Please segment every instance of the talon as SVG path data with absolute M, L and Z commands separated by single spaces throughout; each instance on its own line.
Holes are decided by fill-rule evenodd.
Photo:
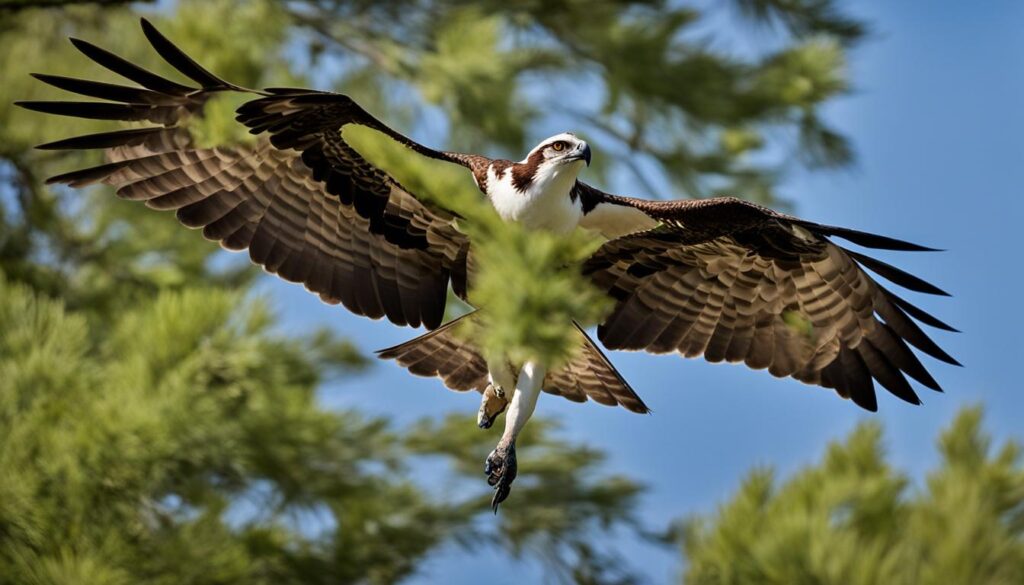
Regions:
M 482 429 L 489 429 L 500 414 L 505 411 L 508 404 L 508 400 L 504 398 L 504 392 L 501 388 L 490 383 L 485 389 L 483 394 L 480 408 L 478 412 L 478 427 Z
M 489 455 L 485 462 L 484 475 L 491 475 L 492 469 L 496 469 L 492 460 L 495 456 L 495 452 L 493 451 Z
M 491 502 L 492 509 L 494 514 L 497 514 L 499 505 L 507 498 L 510 492 L 510 487 L 506 485 L 502 485 L 497 487 Z
M 507 498 L 511 490 L 511 485 L 517 476 L 517 463 L 514 443 L 509 443 L 507 447 L 499 443 L 498 447 L 488 456 L 485 465 L 485 472 L 488 476 L 487 483 L 496 490 L 491 502 L 492 508 L 496 514 L 498 506 Z

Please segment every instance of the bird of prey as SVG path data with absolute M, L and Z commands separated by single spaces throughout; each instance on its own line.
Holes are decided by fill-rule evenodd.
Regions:
M 345 142 L 341 129 L 352 124 L 370 128 L 420 155 L 464 167 L 503 220 L 563 235 L 582 227 L 607 239 L 581 267 L 583 275 L 614 301 L 612 312 L 597 326 L 597 338 L 608 349 L 646 351 L 733 362 L 830 389 L 868 410 L 876 410 L 875 382 L 906 402 L 920 403 L 907 378 L 933 390 L 942 390 L 909 346 L 943 362 L 957 364 L 916 323 L 953 331 L 949 326 L 885 288 L 864 269 L 912 291 L 943 295 L 940 289 L 897 268 L 839 245 L 836 238 L 868 248 L 909 251 L 932 250 L 888 237 L 807 221 L 737 199 L 649 200 L 609 194 L 577 179 L 592 157 L 590 146 L 572 133 L 561 133 L 542 141 L 518 162 L 429 149 L 384 124 L 344 94 L 293 88 L 247 89 L 219 78 L 186 55 L 145 19 L 141 28 L 156 52 L 192 84 L 165 79 L 85 40 L 71 39 L 85 56 L 138 86 L 40 74 L 34 76 L 52 86 L 103 101 L 30 101 L 18 105 L 43 113 L 144 124 L 42 144 L 41 149 L 104 149 L 107 163 L 51 177 L 48 182 L 80 187 L 97 183 L 112 185 L 119 196 L 159 210 L 174 210 L 179 221 L 230 250 L 247 250 L 254 263 L 360 315 L 429 330 L 419 338 L 380 352 L 418 375 L 437 376 L 452 390 L 476 390 L 483 395 L 477 423 L 486 428 L 507 408 L 504 434 L 485 463 L 495 509 L 508 495 L 517 470 L 514 442 L 533 412 L 540 390 L 582 403 L 588 399 L 645 414 L 649 409 L 579 324 L 574 324 L 579 350 L 569 362 L 548 372 L 539 364 L 488 360 L 460 330 L 472 322 L 477 312 L 442 324 L 448 290 L 467 302 L 473 279 L 471 239 L 457 228 L 457 213 L 412 192 Z M 210 147 L 198 144 L 188 130 L 188 118 L 202 115 L 207 99 L 228 91 L 252 96 L 237 109 L 237 121 L 258 138 L 253 144 Z

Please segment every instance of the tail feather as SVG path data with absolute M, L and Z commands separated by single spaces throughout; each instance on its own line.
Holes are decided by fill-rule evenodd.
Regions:
M 448 388 L 458 391 L 476 390 L 483 393 L 488 384 L 488 371 L 485 359 L 472 341 L 467 338 L 463 329 L 474 318 L 475 312 L 449 322 L 434 330 L 402 344 L 376 352 L 381 359 L 393 359 L 415 375 L 441 378 Z M 545 392 L 563 397 L 574 402 L 586 402 L 588 398 L 601 404 L 612 406 L 620 405 L 633 412 L 646 413 L 651 411 L 604 355 L 594 342 L 578 324 L 574 324 L 579 339 L 579 351 L 569 362 L 548 373 L 542 387 Z
M 589 398 L 601 404 L 612 406 L 620 405 L 632 412 L 643 414 L 651 412 L 648 407 L 611 363 L 596 344 L 579 324 L 574 322 L 580 346 L 579 352 L 565 365 L 548 373 L 543 386 L 545 391 L 554 394 L 562 395 L 571 400 L 583 401 Z

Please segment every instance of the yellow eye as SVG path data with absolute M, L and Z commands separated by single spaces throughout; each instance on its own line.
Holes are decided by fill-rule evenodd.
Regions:
M 559 152 L 565 149 L 566 145 L 567 144 L 563 141 L 557 141 L 551 145 L 551 147 L 554 151 Z

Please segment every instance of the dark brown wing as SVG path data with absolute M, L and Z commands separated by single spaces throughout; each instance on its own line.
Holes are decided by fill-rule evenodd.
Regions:
M 608 242 L 585 263 L 584 273 L 618 302 L 612 313 L 598 329 L 598 338 L 610 349 L 646 350 L 656 353 L 678 352 L 688 357 L 704 356 L 708 361 L 742 362 L 753 368 L 833 389 L 868 410 L 877 409 L 874 380 L 905 401 L 920 403 L 906 376 L 932 389 L 942 390 L 909 348 L 907 343 L 938 359 L 953 364 L 958 363 L 935 344 L 909 317 L 946 330 L 953 329 L 881 287 L 864 271 L 865 267 L 907 289 L 944 295 L 939 289 L 891 266 L 847 250 L 829 241 L 827 236 L 839 236 L 869 247 L 904 250 L 926 250 L 919 246 L 890 238 L 803 221 L 739 200 L 727 198 L 690 201 L 657 202 L 610 196 L 601 202 L 642 211 L 660 226 Z
M 488 368 L 485 360 L 462 328 L 468 325 L 474 313 L 470 313 L 410 341 L 378 352 L 381 359 L 393 359 L 412 373 L 421 376 L 441 378 L 448 388 L 458 391 L 475 390 L 482 393 L 488 384 Z M 580 326 L 574 325 L 578 334 L 579 352 L 566 364 L 548 373 L 542 385 L 544 391 L 577 402 L 585 402 L 589 398 L 601 404 L 612 406 L 621 405 L 632 412 L 643 413 L 649 412 L 648 408 L 602 353 Z
M 458 293 L 464 294 L 468 239 L 454 228 L 453 214 L 420 200 L 358 154 L 342 138 L 340 129 L 352 123 L 376 129 L 422 155 L 472 168 L 482 158 L 431 150 L 386 127 L 345 95 L 279 88 L 265 91 L 246 90 L 222 80 L 200 67 L 143 19 L 143 31 L 160 56 L 201 87 L 190 87 L 162 78 L 94 45 L 78 40 L 72 41 L 87 57 L 143 87 L 131 87 L 56 76 L 36 75 L 45 83 L 106 102 L 21 102 L 22 107 L 47 113 L 99 119 L 150 122 L 160 126 L 122 130 L 73 138 L 40 146 L 45 149 L 106 149 L 109 163 L 53 177 L 49 181 L 78 187 L 98 182 L 113 185 L 121 197 L 143 201 L 155 209 L 175 210 L 179 221 L 232 250 L 248 249 L 252 261 L 289 281 L 302 283 L 328 303 L 342 303 L 355 313 L 404 325 L 437 327 L 442 321 L 449 280 Z M 238 109 L 238 120 L 260 137 L 254 146 L 198 148 L 184 125 L 216 92 L 247 92 L 257 97 Z

